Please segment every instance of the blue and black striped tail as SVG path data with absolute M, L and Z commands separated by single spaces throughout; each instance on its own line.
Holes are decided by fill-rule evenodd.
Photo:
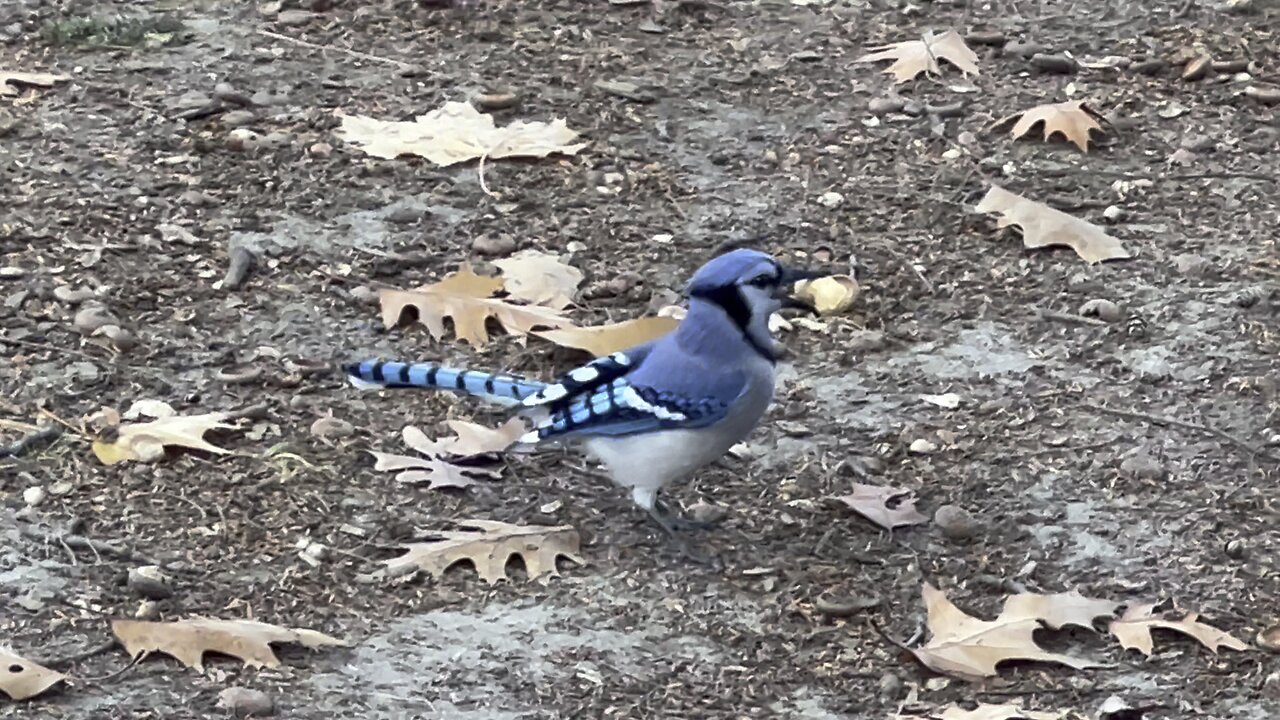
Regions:
M 346 364 L 343 368 L 347 375 L 361 383 L 389 388 L 419 388 L 444 390 L 503 401 L 521 401 L 545 388 L 547 384 L 510 375 L 447 368 L 431 363 L 411 363 L 369 360 L 361 362 Z

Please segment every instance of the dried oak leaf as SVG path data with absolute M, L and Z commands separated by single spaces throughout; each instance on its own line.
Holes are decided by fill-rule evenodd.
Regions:
M 390 160 L 401 155 L 415 155 L 423 157 L 439 166 L 446 166 L 479 158 L 530 157 L 544 157 L 553 153 L 576 154 L 586 143 L 573 143 L 579 133 L 568 128 L 563 118 L 547 122 L 515 121 L 504 127 L 497 127 L 492 116 L 478 111 L 468 102 L 447 102 L 441 107 L 411 121 L 385 121 L 358 115 L 341 115 L 342 124 L 337 134 L 342 140 L 359 146 L 366 154 Z
M 346 642 L 313 630 L 286 628 L 266 623 L 243 620 L 225 620 L 198 617 L 174 622 L 158 622 L 127 620 L 112 620 L 112 631 L 131 656 L 159 652 L 172 656 L 185 666 L 203 672 L 203 655 L 210 651 L 238 658 L 251 667 L 277 667 L 281 664 L 270 647 L 271 643 L 296 643 L 312 649 L 330 646 L 347 646 Z
M 18 84 L 45 88 L 52 87 L 55 83 L 70 80 L 70 76 L 48 73 L 12 71 L 0 69 L 0 96 L 15 96 L 19 94 Z
M 570 326 L 532 333 L 561 346 L 584 350 L 598 357 L 624 350 L 649 342 L 669 333 L 679 324 L 679 320 L 672 317 L 643 317 L 612 324 L 592 327 Z
M 526 250 L 511 257 L 493 262 L 502 272 L 504 288 L 511 297 L 533 304 L 561 310 L 571 304 L 578 288 L 584 277 L 579 269 L 563 262 L 560 256 L 532 250 Z
M 15 654 L 7 648 L 0 647 L 0 690 L 16 702 L 40 695 L 57 683 L 64 680 L 66 676 Z
M 1069 101 L 1060 103 L 1044 104 L 1005 117 L 992 124 L 995 129 L 1012 123 L 1011 135 L 1015 138 L 1024 136 L 1039 124 L 1043 124 L 1043 137 L 1047 141 L 1057 132 L 1084 152 L 1088 151 L 1091 130 L 1103 131 L 1100 121 L 1101 116 L 1082 101 Z
M 405 544 L 405 555 L 386 560 L 385 575 L 398 576 L 406 571 L 421 570 L 438 577 L 454 564 L 465 561 L 472 561 L 481 579 L 490 584 L 506 579 L 506 564 L 513 555 L 521 556 L 529 579 L 558 575 L 557 559 L 564 557 L 578 564 L 584 564 L 579 556 L 580 540 L 577 530 L 570 526 L 519 526 L 498 521 L 482 520 L 459 521 L 464 530 L 438 532 L 431 541 Z
M 1085 597 L 1076 592 L 1051 594 L 1020 593 L 1007 598 L 997 619 L 1012 622 L 1030 619 L 1039 620 L 1052 630 L 1070 626 L 1093 629 L 1096 618 L 1114 616 L 1121 603 L 1112 601 Z
M 912 79 L 923 73 L 937 75 L 941 73 L 940 60 L 946 60 L 966 74 L 980 75 L 977 65 L 978 56 L 966 45 L 961 35 L 952 29 L 940 35 L 925 34 L 922 39 L 884 45 L 857 59 L 861 63 L 894 60 L 886 72 L 894 75 L 896 83 L 902 83 Z
M 411 307 L 417 310 L 419 322 L 425 325 L 433 338 L 440 340 L 445 336 L 445 318 L 452 319 L 456 338 L 478 347 L 487 343 L 490 337 L 485 323 L 493 317 L 508 333 L 526 335 L 536 328 L 558 328 L 569 324 L 566 319 L 550 308 L 535 306 L 517 306 L 501 300 L 488 298 L 442 289 L 438 285 L 409 290 L 385 289 L 379 292 L 383 322 L 388 329 L 397 325 L 406 308 Z
M 482 476 L 494 479 L 500 477 L 500 473 L 493 470 L 469 466 L 459 466 L 435 457 L 426 458 L 373 451 L 368 451 L 376 460 L 374 469 L 380 471 L 400 471 L 396 478 L 398 482 L 413 484 L 428 484 L 429 489 L 452 487 L 468 487 L 476 482 L 476 476 Z
M 410 426 L 403 429 L 402 436 L 406 444 L 424 455 L 466 457 L 502 452 L 515 443 L 526 430 L 523 420 L 519 417 L 513 417 L 498 428 L 490 428 L 480 424 L 457 420 L 448 420 L 448 425 L 457 436 L 453 438 L 429 439 L 420 429 Z
M 1041 627 L 1040 619 L 1011 616 L 993 621 L 984 621 L 966 614 L 954 606 L 942 592 L 926 583 L 922 591 L 928 617 L 927 624 L 931 638 L 926 644 L 912 651 L 922 664 L 938 672 L 970 680 L 997 675 L 998 663 L 1011 660 L 1037 661 L 1063 664 L 1078 669 L 1097 667 L 1097 663 L 1067 655 L 1045 651 L 1034 642 L 1033 633 Z
M 108 430 L 104 436 L 94 440 L 92 447 L 95 454 L 103 464 L 110 465 L 129 460 L 153 462 L 163 458 L 166 446 L 179 446 L 219 454 L 227 454 L 229 451 L 206 442 L 203 438 L 204 433 L 214 429 L 231 429 L 223 421 L 229 416 L 225 413 L 209 413 L 189 416 L 168 416 L 144 423 L 125 424 Z
M 852 494 L 833 497 L 862 516 L 885 529 L 892 530 L 898 527 L 928 523 L 928 517 L 917 510 L 915 506 L 916 500 L 909 490 L 854 483 Z M 898 501 L 891 507 L 890 502 L 895 499 Z
M 860 295 L 860 287 L 856 280 L 848 275 L 833 275 L 796 283 L 795 296 L 811 303 L 819 315 L 827 315 L 836 314 L 848 309 Z
M 1225 632 L 1199 621 L 1197 613 L 1185 613 L 1181 619 L 1171 620 L 1154 614 L 1157 603 L 1131 605 L 1118 619 L 1111 622 L 1108 628 L 1125 649 L 1135 649 L 1150 657 L 1153 651 L 1152 629 L 1167 629 L 1192 637 L 1216 654 L 1220 646 L 1240 651 L 1248 649 L 1247 644 Z
M 975 208 L 976 212 L 1000 214 L 996 225 L 1001 229 L 1015 224 L 1022 231 L 1024 247 L 1031 249 L 1062 245 L 1070 247 L 1083 259 L 1090 264 L 1108 260 L 1130 258 L 1129 253 L 1123 248 L 1121 241 L 1105 233 L 1100 227 L 993 185 Z

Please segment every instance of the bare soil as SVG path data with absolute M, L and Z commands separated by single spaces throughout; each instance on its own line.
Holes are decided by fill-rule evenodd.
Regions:
M 1245 640 L 1280 617 L 1280 247 L 1280 127 L 1276 109 L 1242 93 L 1280 80 L 1276 12 L 1226 13 L 1203 1 L 1110 3 L 673 2 L 478 2 L 445 9 L 391 1 L 317 3 L 314 15 L 263 12 L 256 3 L 8 0 L 0 6 L 0 67 L 67 72 L 71 81 L 0 101 L 0 268 L 0 390 L 0 417 L 31 423 L 40 409 L 71 422 L 99 408 L 155 397 L 188 412 L 257 409 L 238 432 L 213 435 L 236 456 L 177 454 L 161 463 L 103 467 L 74 433 L 0 462 L 0 640 L 83 679 L 112 675 L 129 661 L 121 649 L 75 658 L 110 639 L 107 621 L 139 610 L 126 571 L 155 561 L 175 578 L 159 616 L 249 617 L 343 635 L 357 644 L 343 651 L 282 650 L 284 669 L 253 671 L 221 658 L 202 676 L 157 656 L 104 681 L 76 680 L 30 703 L 0 703 L 0 717 L 218 717 L 217 693 L 237 684 L 270 692 L 283 718 L 885 718 L 916 685 L 920 704 L 1003 700 L 1090 713 L 1113 694 L 1155 718 L 1271 718 L 1280 713 L 1280 656 L 1260 650 L 1211 654 L 1188 639 L 1162 634 L 1150 659 L 1091 633 L 1054 634 L 1045 640 L 1107 663 L 1094 671 L 1015 664 L 985 683 L 940 682 L 883 638 L 910 639 L 922 624 L 921 583 L 929 581 L 988 618 L 1010 591 L 1070 591 L 1134 602 L 1168 599 Z M 502 480 L 455 492 L 406 487 L 372 468 L 365 449 L 397 450 L 406 423 L 437 431 L 446 417 L 495 419 L 467 400 L 415 394 L 359 395 L 334 374 L 299 375 L 288 362 L 330 363 L 374 356 L 429 359 L 548 376 L 581 358 L 504 336 L 483 350 L 431 341 L 419 327 L 382 331 L 370 288 L 422 284 L 495 247 L 574 248 L 591 286 L 577 317 L 590 323 L 632 317 L 673 301 L 689 273 L 723 242 L 747 238 L 788 260 L 856 264 L 865 289 L 855 313 L 822 331 L 791 330 L 777 403 L 744 457 L 728 458 L 674 494 L 686 506 L 703 499 L 729 508 L 725 527 L 704 539 L 724 567 L 690 566 L 615 489 L 571 453 L 511 463 Z M 481 92 L 516 92 L 521 102 L 498 119 L 564 117 L 591 142 L 578 157 L 486 164 L 487 196 L 474 164 L 441 170 L 415 159 L 373 160 L 333 138 L 337 111 L 404 119 Z M 370 586 L 356 581 L 404 537 L 473 517 L 573 524 L 583 532 L 586 564 L 550 581 L 483 585 L 469 569 Z M 1088 267 L 1068 250 L 1031 251 L 970 209 L 993 182 L 1101 224 L 1108 206 L 1133 260 Z M 855 63 L 867 47 L 946 28 L 1003 33 L 996 45 L 977 45 L 983 75 L 965 80 L 955 69 L 901 86 L 906 111 L 875 114 L 868 104 L 895 91 L 882 66 Z M 957 541 L 932 524 L 885 533 L 830 500 L 856 481 L 914 489 L 927 512 L 951 503 L 974 515 L 973 537 Z M 985 128 L 1011 111 L 1068 97 L 1086 99 L 1115 123 L 1086 156 L 1064 142 L 1015 141 Z M 1033 41 L 1080 59 L 1157 59 L 1153 74 L 1108 67 L 1042 75 L 1007 44 Z M 79 301 L 57 287 L 87 287 L 137 338 L 126 352 L 74 328 Z M 219 287 L 234 247 L 249 247 L 262 259 L 240 289 Z M 879 599 L 876 608 L 838 620 L 815 607 L 819 596 Z M 1181 64 L 1200 53 L 1243 65 L 1184 82 Z M 1071 320 L 1090 299 L 1116 302 L 1121 317 L 1101 324 Z M 325 441 L 308 429 L 327 414 L 356 425 L 355 437 Z M 132 549 L 129 557 L 38 537 L 67 533 Z M 316 568 L 299 558 L 300 540 L 333 548 Z M 639 100 L 601 91 L 598 80 L 634 82 Z M 952 412 L 918 399 L 946 391 L 963 398 Z M 229 141 L 235 123 L 263 139 L 245 150 Z M 143 32 L 98 32 L 121 13 Z M 263 371 L 247 383 L 219 379 L 249 366 Z M 32 509 L 22 495 L 36 485 L 49 495 Z M 940 446 L 930 455 L 907 452 L 922 437 Z

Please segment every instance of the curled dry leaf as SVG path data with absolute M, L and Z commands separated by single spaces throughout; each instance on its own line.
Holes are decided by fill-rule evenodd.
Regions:
M 885 72 L 894 75 L 896 83 L 902 83 L 912 79 L 923 73 L 937 75 L 941 73 L 940 60 L 945 60 L 959 69 L 966 75 L 978 75 L 977 56 L 965 43 L 962 36 L 953 29 L 939 35 L 925 34 L 922 39 L 884 45 L 859 58 L 857 62 L 863 63 L 890 60 L 895 61 Z
M 92 447 L 95 454 L 104 464 L 110 465 L 129 460 L 153 462 L 163 458 L 166 446 L 177 446 L 219 454 L 227 454 L 229 451 L 206 442 L 203 438 L 204 433 L 214 429 L 232 429 L 222 421 L 228 417 L 226 413 L 209 413 L 200 415 L 163 417 L 146 423 L 126 424 L 105 431 L 104 436 L 94 440 Z
M 70 76 L 48 73 L 11 71 L 0 69 L 0 96 L 12 96 L 20 94 L 18 86 L 23 85 L 47 88 L 52 86 L 56 83 L 71 80 Z
M 434 440 L 429 438 L 420 429 L 410 426 L 403 429 L 402 435 L 406 444 L 424 455 L 466 457 L 501 452 L 512 446 L 526 430 L 523 419 L 514 416 L 498 428 L 491 428 L 475 423 L 458 420 L 448 420 L 448 424 L 457 437 Z
M 442 107 L 420 116 L 413 121 L 385 121 L 358 115 L 342 115 L 338 136 L 345 141 L 357 145 L 366 153 L 375 157 L 390 159 L 403 155 L 415 155 L 423 157 L 439 166 L 446 166 L 479 158 L 530 157 L 544 157 L 553 153 L 576 154 L 586 143 L 573 143 L 579 133 L 568 128 L 563 118 L 547 122 L 516 121 L 502 128 L 497 128 L 492 116 L 478 111 L 472 105 L 462 102 L 448 102 Z
M 532 333 L 561 346 L 584 350 L 598 357 L 625 350 L 656 339 L 672 331 L 680 323 L 677 318 L 661 316 L 638 318 L 608 325 L 592 327 L 581 327 L 571 326 Z
M 928 522 L 928 517 L 917 510 L 915 506 L 916 500 L 909 490 L 854 483 L 852 494 L 833 497 L 856 512 L 885 529 L 892 530 L 898 527 L 922 524 Z M 897 502 L 890 505 L 896 498 Z
M 66 676 L 15 654 L 10 650 L 0 646 L 0 690 L 16 702 L 40 695 L 57 683 L 64 680 Z
M 532 250 L 527 250 L 509 258 L 494 261 L 494 265 L 502 270 L 504 287 L 510 296 L 529 303 L 561 310 L 570 305 L 584 276 L 579 269 L 563 262 L 560 256 Z
M 984 621 L 966 614 L 954 606 L 941 591 L 926 583 L 922 590 L 928 616 L 927 624 L 931 637 L 924 646 L 911 650 L 922 664 L 938 672 L 970 680 L 997 675 L 997 664 L 1010 660 L 1038 661 L 1062 664 L 1078 669 L 1097 667 L 1097 663 L 1067 655 L 1045 651 L 1035 643 L 1033 636 L 1043 618 L 1025 617 L 1015 611 L 994 621 Z
M 795 288 L 795 296 L 812 304 L 819 315 L 827 315 L 836 314 L 848 309 L 860 295 L 860 288 L 856 280 L 848 275 L 833 275 L 812 280 L 800 281 Z
M 520 526 L 497 521 L 469 520 L 458 523 L 465 530 L 440 532 L 431 541 L 406 544 L 404 555 L 386 560 L 385 575 L 398 576 L 406 571 L 422 570 L 437 578 L 454 564 L 464 561 L 472 561 L 481 579 L 490 584 L 507 579 L 506 566 L 512 556 L 520 556 L 530 579 L 558 575 L 557 560 L 564 557 L 578 564 L 584 564 L 579 556 L 580 540 L 578 532 L 571 526 L 542 527 Z
M 1031 249 L 1043 247 L 1064 245 L 1072 248 L 1082 259 L 1091 264 L 1103 261 L 1130 257 L 1119 240 L 1107 234 L 1098 226 L 1008 191 L 993 185 L 974 210 L 980 213 L 999 213 L 998 227 L 1018 226 L 1022 231 L 1024 246 Z
M 347 646 L 346 642 L 316 631 L 305 629 L 291 629 L 261 622 L 242 620 L 224 620 L 198 617 L 174 622 L 157 622 L 126 620 L 112 620 L 112 631 L 131 656 L 159 652 L 172 656 L 185 666 L 203 672 L 203 657 L 206 652 L 214 652 L 238 658 L 251 667 L 280 667 L 280 662 L 270 647 L 271 643 L 296 643 L 312 649 L 330 646 Z
M 1136 649 L 1148 657 L 1154 652 L 1152 630 L 1157 628 L 1171 630 L 1192 637 L 1216 654 L 1220 646 L 1239 651 L 1248 649 L 1248 645 L 1227 633 L 1199 621 L 1197 613 L 1185 613 L 1181 619 L 1171 620 L 1154 613 L 1157 603 L 1134 605 L 1126 609 L 1122 616 L 1109 624 L 1109 630 L 1125 649 Z
M 1057 132 L 1084 152 L 1088 152 L 1090 132 L 1094 130 L 1102 131 L 1101 116 L 1082 101 L 1071 101 L 1067 102 L 1040 105 L 1024 111 L 1007 116 L 993 124 L 997 128 L 1012 124 L 1011 135 L 1015 138 L 1022 137 L 1039 125 L 1043 124 L 1043 138 L 1047 141 Z

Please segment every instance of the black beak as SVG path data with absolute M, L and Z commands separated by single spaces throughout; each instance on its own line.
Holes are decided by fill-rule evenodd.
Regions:
M 811 313 L 816 314 L 816 308 L 808 301 L 794 296 L 795 284 L 804 280 L 810 280 L 837 274 L 829 270 L 806 270 L 794 268 L 783 268 L 775 294 L 782 302 L 783 308 L 792 308 L 804 310 Z

